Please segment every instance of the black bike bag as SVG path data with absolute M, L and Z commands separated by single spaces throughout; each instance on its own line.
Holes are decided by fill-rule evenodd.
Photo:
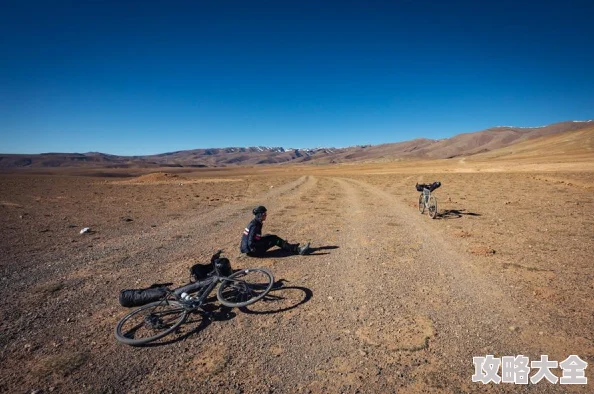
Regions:
M 429 186 L 429 190 L 432 192 L 433 191 L 441 186 L 441 182 L 438 181 L 433 183 Z
M 119 297 L 119 301 L 122 306 L 127 307 L 132 307 L 141 306 L 162 299 L 170 290 L 166 287 L 152 287 L 144 289 L 125 289 L 120 291 Z
M 198 263 L 193 265 L 190 269 L 191 282 L 195 282 L 203 280 L 213 275 L 214 269 L 213 263 L 203 264 Z
M 440 187 L 441 186 L 441 182 L 437 181 L 439 182 L 434 182 L 431 184 L 417 184 L 415 185 L 416 189 L 418 192 L 422 192 L 425 189 L 427 189 L 432 192 L 434 190 Z

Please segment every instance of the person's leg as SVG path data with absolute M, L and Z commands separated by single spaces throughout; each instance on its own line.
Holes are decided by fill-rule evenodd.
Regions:
M 309 243 L 301 248 L 299 243 L 295 244 L 291 244 L 276 235 L 271 234 L 262 236 L 259 240 L 255 242 L 256 251 L 252 253 L 247 253 L 251 256 L 255 256 L 260 257 L 264 255 L 271 247 L 277 246 L 286 251 L 293 254 L 303 254 L 307 251 L 309 247 Z
M 275 246 L 281 246 L 284 242 L 282 239 L 275 235 L 265 235 L 255 242 L 254 244 L 256 251 L 248 254 L 260 257 L 264 255 L 266 251 Z
M 262 236 L 260 240 L 259 241 L 266 249 L 267 250 L 275 246 L 277 246 L 282 247 L 282 246 L 285 242 L 285 241 L 276 235 L 271 234 L 267 234 L 267 235 Z
M 264 235 L 259 241 L 261 245 L 262 254 L 272 247 L 277 246 L 286 251 L 291 253 L 298 254 L 300 253 L 299 244 L 291 244 L 287 241 L 281 238 L 276 235 L 271 234 L 269 235 Z

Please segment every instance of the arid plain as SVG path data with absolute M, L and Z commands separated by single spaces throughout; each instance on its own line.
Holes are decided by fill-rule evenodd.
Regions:
M 185 170 L 58 170 L 41 173 L 23 171 L 0 174 L 1 353 L 0 392 L 222 392 L 226 393 L 299 392 L 319 393 L 332 392 L 590 392 L 594 349 L 594 156 L 582 146 L 579 154 L 561 152 L 434 161 L 308 166 L 266 166 L 246 168 Z M 221 311 L 213 321 L 190 320 L 166 342 L 138 349 L 118 343 L 113 336 L 114 325 L 127 311 L 118 304 L 118 291 L 162 282 L 187 283 L 191 264 L 205 262 L 216 249 L 224 249 L 234 268 L 268 267 L 279 284 L 264 301 L 242 310 Z M 473 356 L 526 356 L 535 361 L 545 354 L 559 363 L 574 353 L 589 364 L 585 373 L 590 385 L 563 386 L 545 381 L 525 387 L 507 383 L 486 385 L 472 382 Z M 242 257 L 237 249 L 242 230 L 251 219 L 251 207 L 263 203 L 270 211 L 263 230 L 296 242 L 312 241 L 313 253 L 306 256 L 283 256 L 277 253 L 262 259 Z M 435 220 L 418 212 L 415 182 L 441 181 L 443 186 L 435 191 L 439 212 Z M 85 226 L 92 230 L 80 235 Z

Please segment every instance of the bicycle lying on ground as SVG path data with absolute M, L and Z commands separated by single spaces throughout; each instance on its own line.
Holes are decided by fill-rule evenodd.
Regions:
M 186 320 L 191 313 L 197 313 L 208 316 L 207 312 L 202 308 L 210 294 L 215 288 L 219 284 L 216 296 L 221 304 L 228 307 L 243 307 L 254 303 L 266 296 L 273 286 L 274 278 L 271 272 L 263 268 L 244 269 L 233 272 L 228 259 L 219 257 L 222 251 L 218 251 L 211 259 L 212 269 L 206 278 L 169 291 L 159 300 L 140 307 L 125 315 L 117 324 L 115 330 L 115 336 L 118 341 L 130 345 L 143 345 L 157 340 L 177 330 Z
M 437 205 L 437 198 L 430 193 L 441 186 L 441 182 L 434 182 L 431 184 L 416 184 L 416 190 L 420 192 L 419 199 L 418 207 L 421 214 L 427 209 L 429 215 L 433 220 L 437 215 L 438 210 Z

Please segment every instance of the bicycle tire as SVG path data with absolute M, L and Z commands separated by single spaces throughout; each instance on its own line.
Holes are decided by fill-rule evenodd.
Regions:
M 418 205 L 419 211 L 422 215 L 423 214 L 425 209 L 424 196 L 422 192 L 419 197 L 419 201 Z
M 146 344 L 162 338 L 176 330 L 187 318 L 188 312 L 179 302 L 170 300 L 166 301 L 163 300 L 154 302 L 140 307 L 125 315 L 117 324 L 115 330 L 115 336 L 117 340 L 125 344 L 134 346 Z M 142 338 L 136 338 L 137 333 L 145 331 L 155 331 L 160 328 L 154 326 L 157 325 L 165 325 L 164 330 L 154 335 L 150 335 Z M 135 318 L 139 318 L 138 323 L 132 326 L 129 330 L 125 328 L 126 323 L 130 323 Z M 169 314 L 175 319 L 168 319 L 171 323 L 164 323 L 161 319 Z M 164 309 L 159 314 L 159 308 Z M 154 321 L 147 322 L 149 318 Z
M 437 208 L 437 199 L 433 196 L 431 196 L 429 200 L 428 208 L 428 212 L 431 219 L 435 219 L 436 218 L 438 209 Z
M 272 274 L 269 270 L 260 268 L 254 269 L 245 269 L 234 273 L 224 280 L 220 285 L 217 291 L 217 297 L 221 304 L 230 307 L 243 307 L 254 303 L 263 298 L 272 288 L 274 282 L 274 278 Z M 252 275 L 248 278 L 249 274 L 257 274 Z M 258 282 L 254 281 L 259 277 Z

